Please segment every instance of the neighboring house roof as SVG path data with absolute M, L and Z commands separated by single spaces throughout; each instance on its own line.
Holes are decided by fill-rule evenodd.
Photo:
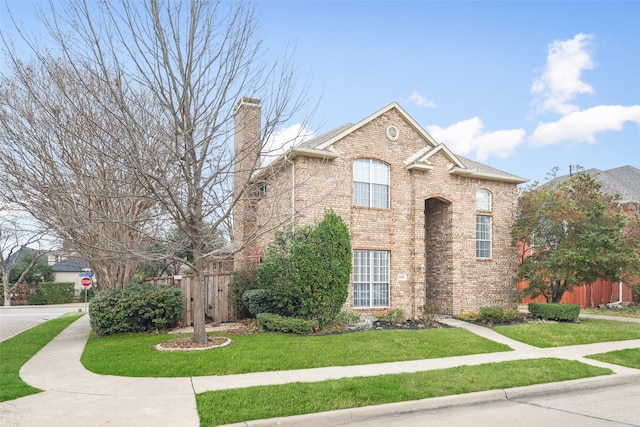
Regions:
M 333 146 L 338 141 L 391 110 L 395 109 L 405 122 L 409 124 L 423 138 L 427 145 L 404 161 L 407 169 L 432 170 L 433 166 L 428 159 L 437 153 L 443 153 L 451 162 L 450 173 L 455 175 L 520 184 L 528 181 L 522 178 L 456 155 L 447 148 L 444 144 L 440 144 L 427 132 L 397 103 L 393 102 L 357 123 L 347 123 L 337 128 L 318 136 L 298 144 L 288 150 L 262 170 L 258 172 L 254 178 L 258 179 L 268 170 L 277 166 L 284 161 L 299 156 L 313 157 L 331 160 L 340 156 Z
M 52 265 L 52 269 L 56 272 L 79 272 L 84 271 L 85 268 L 89 268 L 88 263 L 83 259 L 75 257 L 72 257 Z
M 603 171 L 595 168 L 580 171 L 576 173 L 586 173 L 595 177 L 602 186 L 601 191 L 606 194 L 613 195 L 619 195 L 621 203 L 640 202 L 640 169 L 629 165 Z M 569 179 L 571 175 L 557 177 L 546 184 L 557 184 Z
M 20 264 L 22 260 L 26 255 L 40 253 L 40 258 L 45 262 L 47 262 L 47 257 L 44 251 L 34 249 L 27 247 L 23 247 L 18 250 L 10 256 L 7 261 L 9 265 L 16 266 Z

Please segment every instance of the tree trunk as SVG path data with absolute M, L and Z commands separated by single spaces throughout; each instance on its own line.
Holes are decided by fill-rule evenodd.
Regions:
M 204 281 L 201 272 L 194 272 L 193 281 L 194 279 L 193 287 L 193 305 L 192 309 L 193 315 L 193 324 L 194 330 L 193 339 L 195 343 L 205 345 L 208 341 L 206 330 L 204 304 Z
M 3 286 L 4 302 L 3 306 L 8 307 L 11 305 L 10 296 L 10 291 L 9 287 L 7 283 L 6 282 Z
M 551 287 L 552 295 L 552 303 L 560 303 L 565 291 L 565 289 L 561 281 L 555 281 Z

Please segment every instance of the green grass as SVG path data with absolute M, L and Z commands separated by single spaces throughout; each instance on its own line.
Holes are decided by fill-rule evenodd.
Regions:
M 547 358 L 485 364 L 414 373 L 352 378 L 311 383 L 297 383 L 207 392 L 196 395 L 197 406 L 202 426 L 212 426 L 245 421 L 383 404 L 442 396 L 560 381 L 611 374 L 610 370 L 567 360 Z
M 636 369 L 640 369 L 640 348 L 635 348 L 631 349 L 627 349 L 586 356 L 589 358 L 604 362 L 623 366 Z
M 419 330 L 381 330 L 322 336 L 297 336 L 282 334 L 256 334 L 244 336 L 229 336 L 234 342 L 231 346 L 204 351 L 178 352 L 159 352 L 152 349 L 153 345 L 177 337 L 169 334 L 122 334 L 88 340 L 81 361 L 87 369 L 100 374 L 141 377 L 176 377 L 239 374 L 244 373 L 366 364 L 447 357 L 463 355 L 488 353 L 512 350 L 507 346 L 487 340 L 462 329 L 444 328 Z
M 493 328 L 496 332 L 518 341 L 542 348 L 587 344 L 602 342 L 640 339 L 640 323 L 623 322 L 594 319 L 581 319 L 580 322 L 536 323 L 531 323 L 503 326 L 497 326 Z
M 622 307 L 610 309 L 586 308 L 581 309 L 581 313 L 582 313 L 611 316 L 623 317 L 640 318 L 640 306 L 629 306 L 625 307 Z
M 37 393 L 42 391 L 30 386 L 22 381 L 19 375 L 20 368 L 43 347 L 62 331 L 83 314 L 71 313 L 59 318 L 53 319 L 32 328 L 4 341 L 0 342 L 0 402 L 6 401 Z

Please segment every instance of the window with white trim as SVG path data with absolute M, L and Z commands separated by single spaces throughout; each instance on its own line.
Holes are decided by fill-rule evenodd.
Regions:
M 491 250 L 492 246 L 492 218 L 490 215 L 476 214 L 476 258 L 482 258 L 487 259 L 491 258 L 492 254 Z M 492 208 L 491 203 L 491 193 L 487 190 L 482 189 L 476 191 L 476 210 L 480 212 L 491 212 Z
M 488 190 L 480 189 L 482 190 L 477 190 L 476 195 L 476 211 L 491 211 L 491 194 Z
M 368 251 L 354 250 L 353 273 L 353 285 L 354 307 L 389 307 L 389 261 L 390 257 L 388 251 Z
M 354 206 L 360 206 L 382 208 L 389 208 L 390 166 L 382 161 L 367 158 L 354 160 L 353 169 L 354 193 Z

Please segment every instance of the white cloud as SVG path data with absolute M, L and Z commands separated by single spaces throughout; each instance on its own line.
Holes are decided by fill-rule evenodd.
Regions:
M 640 105 L 627 106 L 613 105 L 601 105 L 589 109 L 573 112 L 554 122 L 548 123 L 539 123 L 530 139 L 533 144 L 538 146 L 554 144 L 563 141 L 585 142 L 592 143 L 596 142 L 596 133 L 611 130 L 621 130 L 625 122 L 634 122 L 640 125 Z
M 407 102 L 414 104 L 419 107 L 422 107 L 431 109 L 436 108 L 436 104 L 427 98 L 415 91 L 408 97 Z
M 294 124 L 294 125 L 287 127 L 273 133 L 266 142 L 262 152 L 261 165 L 265 167 L 291 147 L 310 139 L 315 136 L 313 132 L 307 129 L 300 124 Z
M 525 131 L 522 129 L 516 129 L 487 132 L 484 129 L 484 124 L 478 116 L 474 118 L 458 122 L 446 128 L 435 125 L 427 127 L 428 132 L 433 136 L 435 140 L 446 145 L 456 154 L 465 155 L 473 155 L 477 161 L 483 161 L 492 156 L 504 158 L 509 157 L 522 142 L 525 136 Z
M 578 107 L 570 103 L 578 94 L 593 93 L 593 88 L 581 80 L 582 70 L 594 68 L 594 62 L 588 49 L 590 48 L 593 36 L 587 34 L 579 33 L 573 39 L 561 41 L 557 40 L 549 44 L 547 62 L 542 74 L 538 79 L 534 80 L 531 91 L 538 96 L 539 112 L 544 112 L 548 111 L 565 115 L 578 110 Z

